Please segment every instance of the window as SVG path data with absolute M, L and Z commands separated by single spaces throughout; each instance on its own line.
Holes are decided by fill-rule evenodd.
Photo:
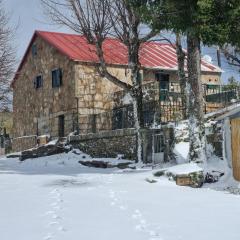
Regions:
M 33 57 L 37 55 L 37 46 L 38 45 L 34 44 L 32 46 L 32 55 Z
M 62 84 L 62 71 L 59 67 L 59 69 L 56 69 L 52 71 L 52 86 L 53 88 L 58 87 L 60 87 Z
M 139 80 L 143 81 L 143 72 L 139 72 L 138 75 Z
M 159 80 L 160 86 L 160 90 L 169 90 L 169 75 L 167 74 L 161 74 L 157 73 L 156 76 L 158 82 Z
M 43 86 L 43 79 L 42 75 L 38 75 L 34 80 L 34 87 L 37 89 Z

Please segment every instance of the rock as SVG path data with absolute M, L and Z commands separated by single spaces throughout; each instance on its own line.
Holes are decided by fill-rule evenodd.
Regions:
M 124 169 L 129 168 L 129 165 L 133 163 L 131 162 L 127 162 L 125 163 L 118 163 L 116 167 L 120 169 Z M 114 165 L 113 167 L 115 167 Z
M 99 161 L 95 160 L 89 161 L 84 161 L 80 160 L 79 163 L 83 165 L 88 167 L 101 168 L 105 169 L 108 168 L 113 168 L 118 167 L 116 168 L 123 169 L 130 168 L 129 164 L 130 165 L 132 164 L 132 162 L 124 162 L 126 163 L 121 162 L 116 164 L 112 164 L 109 162 Z
M 156 177 L 160 177 L 165 175 L 166 170 L 161 170 L 156 172 L 155 172 L 152 174 Z
M 9 154 L 5 157 L 8 158 L 17 158 L 21 157 L 21 153 L 12 153 L 14 154 Z
M 149 183 L 156 183 L 157 181 L 158 180 L 148 178 L 144 179 Z
M 204 175 L 203 171 L 198 171 L 200 172 L 194 172 L 189 174 L 190 178 L 191 178 L 192 184 L 189 186 L 196 188 L 202 187 L 204 182 Z
M 175 181 L 177 185 L 182 186 L 188 186 L 196 188 L 202 187 L 205 178 L 204 175 L 203 170 L 199 170 L 187 173 L 177 173 L 173 171 L 169 170 L 161 170 L 159 171 L 158 171 L 153 174 L 155 177 L 159 177 L 165 175 L 170 180 Z
M 102 161 L 98 161 L 92 160 L 94 161 L 79 161 L 79 163 L 83 165 L 88 167 L 101 168 L 108 168 L 108 163 Z
M 54 155 L 66 152 L 68 152 L 72 149 L 68 148 L 65 148 L 64 145 L 58 144 L 54 145 L 44 145 L 37 148 L 35 148 L 28 150 L 22 152 L 20 158 L 19 156 L 20 161 L 23 161 L 27 159 L 36 158 L 41 157 Z

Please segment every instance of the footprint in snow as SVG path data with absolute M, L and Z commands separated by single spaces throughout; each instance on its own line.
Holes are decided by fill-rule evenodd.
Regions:
M 61 210 L 64 209 L 60 206 L 59 205 L 55 205 L 53 208 L 56 210 Z
M 58 202 L 54 202 L 50 204 L 52 205 L 50 206 L 54 207 L 59 206 L 59 203 Z
M 122 209 L 123 211 L 127 209 L 127 207 L 123 205 L 119 207 L 121 211 Z
M 149 240 L 163 240 L 163 238 L 161 238 L 158 232 L 153 231 L 149 231 L 149 235 L 151 236 Z
M 146 228 L 146 226 L 141 224 L 140 225 L 136 225 L 135 229 L 136 227 L 136 230 L 140 231 L 144 231 Z
M 61 217 L 55 214 L 52 216 L 52 219 L 61 219 Z
M 54 237 L 53 236 L 52 234 L 48 234 L 45 238 L 44 236 L 44 240 L 50 240 Z
M 66 232 L 67 230 L 62 226 L 61 226 L 57 229 L 62 232 Z
M 159 237 L 154 237 L 152 238 L 148 239 L 150 240 L 163 240 L 163 238 Z
M 55 200 L 57 201 L 56 202 L 60 203 L 64 201 L 63 200 L 59 198 Z
M 51 198 L 59 198 L 63 195 L 61 193 L 57 192 L 58 193 L 51 194 Z
M 132 214 L 132 218 L 137 219 L 143 218 L 142 217 L 142 215 L 140 211 L 139 210 L 135 210 L 134 214 Z
M 47 225 L 49 226 L 58 225 L 60 223 L 56 221 L 52 221 L 54 222 L 51 222 Z
M 51 191 L 50 194 L 54 194 L 59 192 L 59 190 L 57 189 L 55 189 Z

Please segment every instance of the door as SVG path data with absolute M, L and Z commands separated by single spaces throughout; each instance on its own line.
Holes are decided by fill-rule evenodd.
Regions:
M 157 79 L 159 82 L 160 98 L 161 101 L 166 101 L 169 90 L 169 76 L 168 74 L 164 74 L 158 73 L 157 75 Z
M 231 123 L 232 141 L 232 159 L 233 175 L 236 180 L 240 181 L 240 118 L 232 120 L 231 119 Z
M 64 129 L 64 124 L 65 126 L 64 119 L 64 115 L 60 115 L 58 118 L 58 133 L 59 137 L 64 137 L 65 134 Z
M 161 134 L 154 134 L 153 137 L 153 162 L 154 164 L 163 163 L 164 161 L 164 144 L 163 135 Z

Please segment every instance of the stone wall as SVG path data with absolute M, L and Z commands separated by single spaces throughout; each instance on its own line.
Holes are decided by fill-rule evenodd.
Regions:
M 85 134 L 74 136 L 69 136 L 68 140 L 70 144 L 93 157 L 111 157 L 115 158 L 119 154 L 124 154 L 124 158 L 129 159 L 136 159 L 136 134 L 134 129 L 124 129 L 120 130 L 108 131 L 103 131 L 98 133 L 92 134 Z
M 51 137 L 58 137 L 58 116 L 60 115 L 64 115 L 64 122 L 65 134 L 68 134 L 76 130 L 77 128 L 77 115 L 75 111 L 75 110 L 71 111 L 61 111 L 57 113 L 53 114 L 49 114 L 49 116 L 43 117 L 41 117 L 37 119 L 38 131 L 38 135 L 51 135 Z
M 36 147 L 37 143 L 37 136 L 35 135 L 31 135 L 33 136 L 27 136 L 16 138 L 15 137 L 12 141 L 12 151 L 14 152 L 18 152 Z
M 84 64 L 80 63 L 75 66 L 76 91 L 75 93 L 78 103 L 79 125 L 80 133 L 85 133 L 92 132 L 93 120 L 96 124 L 95 131 L 110 130 L 111 128 L 111 116 L 107 118 L 107 112 L 110 112 L 114 107 L 114 94 L 122 89 L 117 86 L 107 79 L 100 77 L 96 70 L 96 66 L 89 64 Z M 120 79 L 125 82 L 130 82 L 129 73 L 124 66 L 109 66 L 107 70 Z M 93 117 L 96 116 L 96 119 Z
M 221 73 L 217 73 L 213 72 L 214 73 L 209 72 L 205 72 L 203 71 L 201 75 L 202 83 L 205 84 L 215 84 L 217 85 L 221 84 Z M 147 69 L 143 71 L 143 77 L 145 82 L 149 82 L 156 81 L 155 75 L 156 71 L 152 70 L 147 70 Z M 169 74 L 169 78 L 170 82 L 179 82 L 177 73 L 176 71 L 172 71 L 162 70 L 161 73 L 165 74 Z
M 37 55 L 32 55 L 31 46 L 30 48 L 17 80 L 14 82 L 13 89 L 13 137 L 19 137 L 27 135 L 35 135 L 39 132 L 42 134 L 48 133 L 56 137 L 57 133 L 56 129 L 58 124 L 57 117 L 63 113 L 69 115 L 74 111 L 76 112 L 75 88 L 74 69 L 75 63 L 62 54 L 46 42 L 37 36 L 33 43 L 37 48 Z M 52 88 L 52 70 L 56 69 L 61 68 L 63 73 L 62 86 L 57 88 Z M 34 86 L 34 80 L 38 75 L 42 75 L 43 79 L 43 86 L 36 89 Z M 65 126 L 65 134 L 72 132 L 72 124 Z
M 70 144 L 93 157 L 111 157 L 115 158 L 119 154 L 123 154 L 125 159 L 129 159 L 136 160 L 136 145 L 137 147 L 136 131 L 133 129 L 120 129 L 122 130 L 103 131 L 98 133 L 75 135 L 77 136 L 69 136 L 68 141 Z M 153 136 L 159 134 L 164 137 L 162 142 L 161 140 L 161 147 L 164 157 L 164 161 L 167 161 L 174 156 L 172 152 L 174 145 L 174 131 L 172 127 L 167 125 L 159 129 L 142 129 L 141 133 L 143 141 L 143 158 L 145 163 L 152 162 L 153 160 Z

